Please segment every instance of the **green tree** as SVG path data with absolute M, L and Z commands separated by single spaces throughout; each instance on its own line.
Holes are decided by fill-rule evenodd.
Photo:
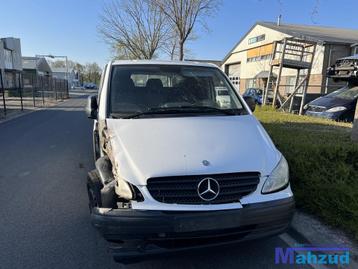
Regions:
M 94 62 L 95 63 L 87 63 L 83 68 L 83 82 L 87 82 L 96 83 L 98 86 L 100 79 L 102 70 L 101 69 L 98 64 Z
M 76 64 L 74 65 L 73 69 L 77 75 L 77 79 L 78 78 L 80 83 L 83 84 L 84 80 L 83 82 L 84 69 L 84 66 L 78 63 L 74 63 Z

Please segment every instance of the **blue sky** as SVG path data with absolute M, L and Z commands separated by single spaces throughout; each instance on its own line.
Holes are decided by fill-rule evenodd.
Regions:
M 1 2 L 0 29 L 0 37 L 12 36 L 21 38 L 23 56 L 29 56 L 41 54 L 67 55 L 71 59 L 83 63 L 97 61 L 101 66 L 108 61 L 111 55 L 109 47 L 103 42 L 96 29 L 99 21 L 99 15 L 106 0 L 6 0 Z M 358 18 L 357 14 L 358 0 L 320 0 L 316 12 L 314 12 L 317 0 L 223 0 L 223 4 L 215 16 L 206 19 L 211 32 L 197 31 L 198 39 L 188 44 L 192 58 L 209 59 L 222 59 L 226 54 L 257 20 L 275 21 L 279 13 L 283 14 L 283 22 L 287 23 L 308 24 L 313 24 L 346 28 L 358 28 Z

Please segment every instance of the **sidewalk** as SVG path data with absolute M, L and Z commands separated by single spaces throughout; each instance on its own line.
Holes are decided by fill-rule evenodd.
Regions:
M 19 98 L 14 98 L 14 97 L 6 99 L 6 117 L 4 114 L 2 100 L 0 100 L 0 124 L 15 118 L 40 110 L 57 106 L 62 103 L 63 103 L 72 98 L 75 98 L 79 96 L 97 94 L 98 90 L 71 89 L 69 92 L 69 98 L 61 100 L 60 99 L 56 100 L 51 98 L 47 98 L 43 99 L 42 97 L 35 97 L 35 108 L 34 105 L 34 101 L 32 97 L 23 97 L 23 110 L 21 110 L 21 103 Z
M 358 268 L 358 242 L 351 236 L 347 234 L 343 231 L 329 226 L 320 221 L 319 219 L 312 215 L 304 213 L 304 212 L 297 210 L 292 221 L 291 226 L 287 234 L 290 236 L 286 237 L 283 235 L 279 236 L 291 246 L 297 244 L 301 245 L 339 247 L 345 247 L 349 248 L 350 256 L 350 262 L 349 267 L 344 268 Z M 322 266 L 321 268 L 328 268 Z
M 55 101 L 57 100 L 46 99 L 44 105 L 41 98 L 36 98 L 35 101 L 36 106 L 34 106 L 34 100 L 31 98 L 23 98 L 23 110 L 21 109 L 21 105 L 20 98 L 16 98 L 12 97 L 13 98 L 7 98 L 6 101 L 6 116 L 3 108 L 3 104 L 1 101 L 0 106 L 0 123 L 6 122 L 7 121 L 39 110 L 49 108 L 47 107 L 52 107 L 64 101 L 60 100 Z

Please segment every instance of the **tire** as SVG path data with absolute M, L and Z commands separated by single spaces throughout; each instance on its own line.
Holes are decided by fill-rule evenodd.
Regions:
M 100 207 L 102 206 L 101 195 L 101 190 L 103 186 L 95 170 L 92 170 L 92 171 L 88 173 L 87 182 L 87 190 L 89 201 L 89 209 L 91 213 L 94 207 Z

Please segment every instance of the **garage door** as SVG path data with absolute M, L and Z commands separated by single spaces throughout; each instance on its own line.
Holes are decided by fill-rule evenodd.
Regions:
M 240 63 L 236 64 L 231 64 L 227 66 L 227 73 L 229 77 L 229 78 L 236 87 L 239 88 L 240 75 L 241 65 Z

